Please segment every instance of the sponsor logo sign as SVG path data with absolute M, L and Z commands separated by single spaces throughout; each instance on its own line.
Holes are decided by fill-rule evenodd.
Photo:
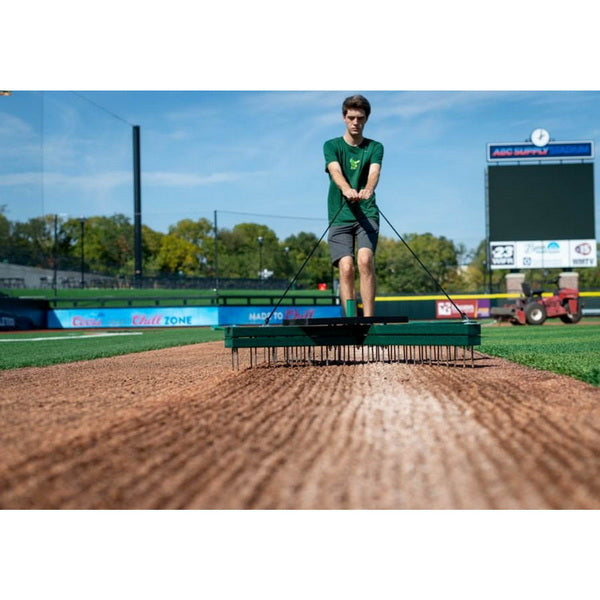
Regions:
M 597 261 L 596 240 L 570 240 L 570 258 L 572 267 L 596 267 L 598 263 Z
M 569 262 L 568 249 L 568 244 L 563 241 L 550 240 L 548 241 L 516 242 L 516 252 L 522 268 L 547 268 L 567 266 Z
M 597 266 L 596 240 L 547 240 L 513 241 L 490 242 L 491 269 L 515 269 L 558 268 L 591 267 Z
M 531 143 L 491 143 L 487 145 L 487 162 L 522 161 L 533 160 L 537 161 L 542 160 L 588 159 L 594 158 L 594 141 L 578 141 L 576 142 L 550 142 L 545 146 L 539 147 Z
M 336 318 L 341 316 L 341 308 L 338 304 L 328 306 L 279 306 L 272 315 L 269 324 L 281 324 L 283 320 L 300 319 L 325 318 Z M 258 325 L 263 324 L 266 319 L 271 313 L 274 307 L 272 306 L 261 306 L 249 307 L 245 306 L 235 307 L 219 307 L 219 323 L 222 325 L 242 325 L 249 324 Z
M 491 268 L 515 268 L 515 242 L 491 242 L 490 246 Z
M 122 308 L 104 309 L 100 311 L 96 309 L 59 309 L 51 310 L 48 315 L 48 327 L 53 328 L 80 328 L 153 327 L 200 326 L 217 325 L 217 307 L 185 307 L 181 308 L 167 307 L 162 308 Z
M 119 328 L 171 327 L 262 324 L 272 311 L 274 306 L 215 306 L 213 307 L 188 307 L 174 308 L 170 307 L 140 308 L 70 309 L 55 309 L 48 312 L 48 328 Z M 271 318 L 270 324 L 282 323 L 283 319 L 297 319 L 341 317 L 341 306 L 279 306 Z
M 462 299 L 460 300 L 453 300 L 454 304 L 469 318 L 486 318 L 490 316 L 490 299 Z M 460 314 L 452 303 L 447 300 L 436 300 L 436 319 L 458 319 L 462 318 Z

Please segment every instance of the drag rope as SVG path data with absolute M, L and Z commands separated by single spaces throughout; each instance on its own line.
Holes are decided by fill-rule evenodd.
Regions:
M 264 322 L 264 326 L 268 325 L 270 320 L 291 288 L 314 253 L 329 230 L 332 224 L 337 218 L 345 204 L 343 201 L 334 217 L 329 223 L 327 227 L 304 261 L 300 268 L 289 283 L 286 289 Z
M 461 316 L 462 319 L 468 322 L 469 318 L 461 311 L 453 300 L 448 294 L 440 283 L 418 257 L 408 244 L 390 222 L 380 209 L 379 210 L 380 214 L 405 246 L 420 265 L 430 277 L 446 297 Z
M 429 276 L 440 290 L 450 302 L 465 322 L 469 322 L 469 318 L 456 304 L 436 278 L 423 263 L 396 229 L 387 218 L 383 212 L 379 209 L 380 214 L 393 231 L 419 264 Z M 341 211 L 346 203 L 342 202 L 336 214 L 327 227 L 313 248 L 304 261 L 300 268 L 289 283 L 286 289 L 264 322 L 265 326 L 269 324 L 270 320 L 293 285 L 327 233 Z

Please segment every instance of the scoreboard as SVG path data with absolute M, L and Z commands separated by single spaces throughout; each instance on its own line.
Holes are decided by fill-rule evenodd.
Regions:
M 492 269 L 568 268 L 597 266 L 594 203 L 594 165 L 590 162 L 555 164 L 500 164 L 487 166 L 487 224 L 490 255 L 490 265 Z M 488 160 L 498 160 L 490 154 L 488 148 Z

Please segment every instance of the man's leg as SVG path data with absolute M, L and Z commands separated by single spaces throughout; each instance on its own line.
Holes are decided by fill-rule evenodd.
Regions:
M 346 315 L 346 301 L 349 299 L 355 299 L 356 295 L 355 289 L 354 248 L 354 225 L 349 225 L 335 226 L 330 228 L 328 239 L 332 262 L 333 265 L 338 267 L 339 271 L 339 293 L 343 311 Z
M 340 259 L 338 264 L 339 272 L 339 278 L 340 298 L 343 310 L 343 314 L 346 314 L 346 301 L 349 299 L 355 299 L 355 274 L 353 256 L 345 256 Z
M 363 307 L 363 315 L 367 317 L 374 315 L 376 283 L 375 276 L 374 255 L 372 249 L 363 247 L 358 249 L 357 260 L 360 278 L 360 288 Z

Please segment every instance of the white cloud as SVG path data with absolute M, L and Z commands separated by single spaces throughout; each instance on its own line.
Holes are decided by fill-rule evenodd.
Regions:
M 399 117 L 409 119 L 426 114 L 436 114 L 456 108 L 465 108 L 499 99 L 502 92 L 433 92 L 402 92 L 392 94 L 389 101 L 377 109 L 378 118 Z M 382 99 L 385 103 L 387 99 L 384 94 Z
M 21 139 L 31 137 L 35 134 L 33 127 L 27 122 L 20 118 L 5 112 L 0 112 L 0 136 L 4 139 L 8 139 L 12 138 L 17 139 Z
M 215 173 L 208 175 L 201 175 L 190 173 L 162 172 L 151 172 L 142 174 L 143 183 L 154 185 L 179 186 L 185 186 L 190 187 L 207 185 L 217 183 L 221 183 L 239 180 L 244 177 L 255 176 L 261 173 L 243 173 L 229 172 Z
M 192 173 L 162 172 L 142 172 L 142 185 L 193 187 L 235 181 L 248 177 L 255 177 L 263 172 L 244 173 L 240 172 L 229 172 L 215 173 L 208 175 L 200 175 Z M 85 175 L 72 175 L 55 172 L 44 172 L 43 181 L 45 186 L 66 187 L 85 189 L 109 189 L 124 185 L 132 185 L 132 173 L 128 171 L 114 171 L 97 174 Z M 6 174 L 0 175 L 0 186 L 39 185 L 42 177 L 40 171 L 31 171 L 29 172 Z
M 126 184 L 131 184 L 132 180 L 132 176 L 131 172 L 123 171 L 115 171 L 100 174 L 88 175 L 71 175 L 53 172 L 43 172 L 43 182 L 45 186 L 68 187 L 74 187 L 82 189 L 103 189 L 112 188 Z M 39 184 L 42 178 L 42 174 L 38 171 L 18 173 L 0 175 L 0 186 L 11 186 Z

